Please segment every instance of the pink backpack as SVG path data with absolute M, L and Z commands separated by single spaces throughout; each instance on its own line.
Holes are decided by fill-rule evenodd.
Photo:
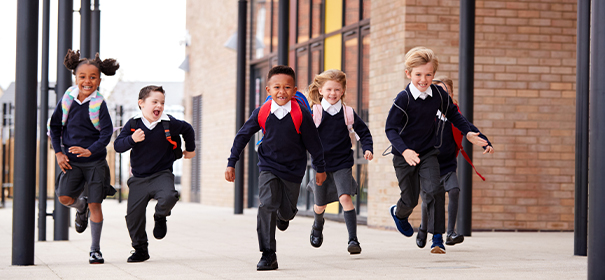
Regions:
M 359 141 L 360 137 L 356 134 L 354 130 L 353 131 L 354 115 L 353 108 L 349 107 L 348 107 L 343 104 L 342 107 L 344 111 L 345 116 L 344 117 L 345 123 L 349 131 L 349 133 L 354 134 L 357 141 Z M 316 126 L 317 128 L 320 124 L 322 119 L 323 107 L 319 104 L 314 104 L 313 107 L 313 119 Z

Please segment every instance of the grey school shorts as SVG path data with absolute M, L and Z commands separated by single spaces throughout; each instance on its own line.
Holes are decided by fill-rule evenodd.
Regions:
M 58 177 L 55 191 L 58 196 L 68 196 L 76 199 L 82 192 L 87 198 L 88 203 L 101 203 L 107 194 L 107 190 L 110 186 L 110 171 L 106 159 L 102 159 L 94 162 L 79 163 L 77 162 L 70 162 L 72 169 L 66 170 L 66 173 L 61 172 Z
M 339 197 L 344 194 L 352 196 L 357 195 L 358 185 L 352 175 L 352 167 L 331 172 L 326 172 L 327 178 L 321 186 L 315 185 L 315 176 L 313 176 L 307 186 L 308 190 L 313 192 L 316 206 L 322 206 L 332 202 L 339 201 Z

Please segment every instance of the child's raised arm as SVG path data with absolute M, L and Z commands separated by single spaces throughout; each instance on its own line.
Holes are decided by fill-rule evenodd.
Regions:
M 257 108 L 252 114 L 249 118 L 240 129 L 234 139 L 233 145 L 231 149 L 231 153 L 228 159 L 228 167 L 233 167 L 234 169 L 236 163 L 239 159 L 241 153 L 250 140 L 253 135 L 261 129 L 261 128 L 258 122 L 258 116 L 259 108 Z

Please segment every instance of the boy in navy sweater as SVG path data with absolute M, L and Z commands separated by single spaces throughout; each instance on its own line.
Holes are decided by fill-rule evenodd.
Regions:
M 297 212 L 297 202 L 301 183 L 306 170 L 307 156 L 306 150 L 311 154 L 313 167 L 317 171 L 316 182 L 320 186 L 326 178 L 322 144 L 310 113 L 305 109 L 300 107 L 296 101 L 291 101 L 297 90 L 294 71 L 289 66 L 275 66 L 268 72 L 266 91 L 272 97 L 272 101 L 266 103 L 252 112 L 251 116 L 238 132 L 235 138 L 225 173 L 226 180 L 233 183 L 235 179 L 235 165 L 241 153 L 253 135 L 262 128 L 264 132 L 264 139 L 258 148 L 259 164 L 259 198 L 260 202 L 257 218 L 257 227 L 259 246 L 262 256 L 257 266 L 257 270 L 272 270 L 277 269 L 275 230 L 276 225 L 282 231 L 287 229 L 290 220 L 294 218 Z
M 165 93 L 161 86 L 146 86 L 140 90 L 138 104 L 142 112 L 126 123 L 121 132 L 114 142 L 116 152 L 122 153 L 131 149 L 130 157 L 133 177 L 128 180 L 129 191 L 126 220 L 133 247 L 136 251 L 128 258 L 127 262 L 141 262 L 149 259 L 148 248 L 148 240 L 145 230 L 146 220 L 145 213 L 148 202 L 152 199 L 157 199 L 154 217 L 155 223 L 153 234 L 156 239 L 163 239 L 167 231 L 166 220 L 179 198 L 179 194 L 175 189 L 174 183 L 173 164 L 181 155 L 186 159 L 194 158 L 195 154 L 195 135 L 192 126 L 188 123 L 163 113 L 164 109 Z M 181 151 L 179 144 L 181 133 L 185 141 L 185 151 Z
M 432 253 L 445 253 L 442 236 L 445 231 L 445 191 L 439 183 L 438 143 L 435 136 L 437 111 L 441 110 L 444 114 L 467 138 L 471 143 L 481 146 L 487 145 L 486 141 L 478 136 L 479 133 L 473 133 L 464 117 L 459 113 L 448 94 L 442 88 L 430 84 L 438 67 L 438 60 L 433 51 L 424 47 L 417 47 L 410 50 L 405 57 L 406 76 L 412 81 L 404 91 L 400 92 L 395 99 L 386 121 L 385 130 L 388 138 L 392 145 L 393 163 L 401 192 L 399 201 L 390 208 L 390 213 L 395 222 L 397 229 L 404 235 L 410 238 L 413 234 L 413 227 L 408 223 L 408 218 L 417 204 L 421 187 L 424 192 L 423 200 L 427 203 L 428 222 L 426 226 L 428 232 L 433 233 Z

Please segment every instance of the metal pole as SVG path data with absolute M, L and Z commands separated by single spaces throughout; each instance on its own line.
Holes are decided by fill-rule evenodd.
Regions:
M 288 43 L 289 33 L 289 4 L 290 0 L 279 0 L 278 15 L 278 52 L 277 56 L 278 60 L 278 65 L 288 65 L 288 57 L 289 47 Z
M 73 33 L 73 0 L 59 0 L 58 19 L 58 36 L 57 59 L 57 80 L 55 88 L 56 96 L 56 105 L 61 99 L 63 94 L 72 83 L 71 72 L 64 67 L 63 62 L 68 49 L 72 49 Z M 58 198 L 55 194 L 54 227 L 54 240 L 68 240 L 69 235 L 68 233 L 70 209 L 64 206 L 58 201 Z M 56 175 L 58 175 L 61 170 L 57 164 L 55 164 Z
M 81 0 L 80 15 L 81 16 L 80 21 L 80 49 L 81 57 L 94 58 L 94 53 L 91 52 L 91 8 L 90 10 L 91 4 L 91 0 Z
M 589 122 L 589 115 L 590 49 L 590 0 L 579 0 L 577 6 L 578 11 L 577 16 L 577 34 L 576 99 L 576 145 L 575 149 L 576 153 L 575 168 L 575 192 L 574 255 L 583 256 L 587 256 L 587 233 L 588 199 L 588 152 L 589 144 L 588 140 L 589 134 L 588 126 Z
M 460 13 L 459 17 L 460 21 L 459 58 L 459 103 L 462 114 L 471 122 L 473 121 L 474 103 L 474 90 L 473 86 L 474 80 L 474 68 L 475 14 L 475 0 L 460 0 Z M 457 229 L 458 233 L 466 236 L 471 236 L 472 226 L 472 167 L 465 161 L 463 157 L 459 157 L 458 162 L 458 175 L 461 191 L 460 195 L 459 212 L 457 224 Z M 463 141 L 463 147 L 469 156 L 472 160 L 472 145 L 467 141 Z
M 94 0 L 94 9 L 91 13 L 91 20 L 90 47 L 91 55 L 94 57 L 95 54 L 100 52 L 100 24 L 101 16 L 99 6 L 99 0 Z
M 603 279 L 605 275 L 605 240 L 602 235 L 605 230 L 605 206 L 603 202 L 605 198 L 605 171 L 605 144 L 602 140 L 605 129 L 605 112 L 603 108 L 605 104 L 605 81 L 604 77 L 605 69 L 605 16 L 605 1 L 592 1 L 591 49 L 590 74 L 590 94 L 589 117 L 590 121 L 589 128 L 590 132 L 589 141 L 590 145 L 589 150 L 589 205 L 588 222 L 589 226 L 588 233 L 589 247 L 588 254 L 588 279 Z
M 119 161 L 118 166 L 119 170 L 118 171 L 118 179 L 119 183 L 118 198 L 118 202 L 121 203 L 122 201 L 122 185 L 123 181 L 122 180 L 122 153 L 119 153 L 118 158 L 119 156 Z M 119 108 L 119 127 L 123 126 L 123 106 L 119 104 L 118 110 Z
M 247 0 L 238 0 L 238 31 L 237 54 L 237 71 L 236 100 L 236 133 L 243 125 L 245 121 L 245 84 L 246 62 L 246 42 Z M 243 214 L 244 196 L 244 169 L 245 153 L 241 153 L 240 159 L 236 165 L 236 175 L 234 197 L 234 214 Z
M 15 131 L 15 153 L 19 155 L 14 161 L 15 169 L 13 192 L 13 222 L 12 255 L 12 265 L 34 265 L 35 205 L 35 199 L 36 137 L 37 83 L 38 45 L 38 24 L 39 2 L 35 0 L 23 0 L 18 2 L 17 11 L 17 49 L 16 58 L 19 62 L 16 66 L 15 99 L 16 109 L 15 125 L 22 128 Z
M 48 108 L 49 80 L 48 76 L 49 64 L 49 43 L 50 9 L 50 0 L 43 0 L 42 46 L 41 67 L 40 97 L 39 114 L 39 135 L 40 139 L 39 148 L 39 171 L 38 220 L 38 241 L 46 241 L 46 228 L 47 206 L 47 177 L 48 141 L 46 124 L 48 117 Z

